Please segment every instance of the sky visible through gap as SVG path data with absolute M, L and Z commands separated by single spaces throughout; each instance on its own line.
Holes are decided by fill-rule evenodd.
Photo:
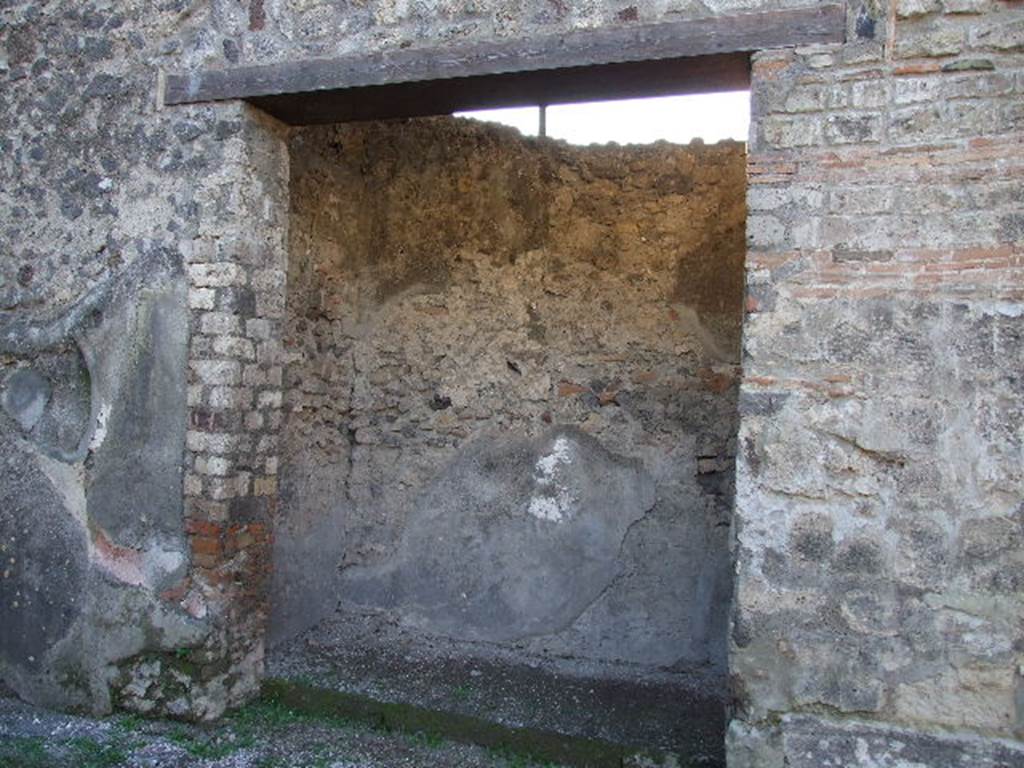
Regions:
M 594 102 L 548 106 L 547 111 L 547 133 L 549 137 L 580 145 L 614 143 L 623 144 L 646 144 L 661 140 L 684 145 L 697 137 L 707 143 L 730 139 L 746 142 L 750 118 L 750 97 L 748 91 L 733 92 Z M 456 113 L 460 116 L 501 123 L 515 127 L 526 136 L 537 136 L 539 122 L 539 107 L 523 107 Z

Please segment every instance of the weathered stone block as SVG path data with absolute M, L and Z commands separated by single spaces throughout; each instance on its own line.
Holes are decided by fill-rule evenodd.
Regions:
M 263 390 L 258 394 L 257 401 L 257 407 L 262 408 L 272 408 L 276 409 L 281 407 L 282 401 L 282 394 L 280 390 Z
M 883 123 L 880 115 L 870 114 L 866 115 L 830 115 L 824 122 L 824 135 L 827 142 L 831 144 L 861 144 L 877 142 L 882 139 Z
M 198 379 L 205 384 L 214 385 L 234 385 L 239 383 L 241 376 L 241 366 L 237 361 L 229 360 L 194 360 L 189 364 Z
M 228 500 L 246 496 L 250 493 L 251 475 L 246 472 L 237 472 L 233 475 L 210 477 L 205 483 L 205 489 L 210 498 L 214 500 Z
M 232 313 L 218 312 L 205 312 L 199 315 L 199 329 L 201 333 L 209 335 L 236 335 L 240 333 L 241 325 L 241 318 Z
M 212 346 L 213 352 L 218 356 L 232 357 L 242 360 L 252 360 L 256 358 L 255 348 L 252 342 L 248 339 L 242 337 L 224 336 L 219 336 L 214 339 Z
M 191 309 L 206 310 L 213 310 L 216 305 L 216 291 L 208 288 L 193 288 L 189 290 L 189 305 Z
M 249 443 L 246 436 L 235 434 L 189 431 L 186 436 L 187 448 L 198 453 L 205 452 L 220 454 L 230 454 L 243 449 Z
M 273 327 L 271 321 L 265 318 L 253 318 L 245 320 L 245 335 L 251 339 L 262 341 L 268 340 L 272 338 Z
M 896 8 L 897 18 L 907 19 L 926 15 L 940 11 L 942 7 L 941 0 L 896 0 Z
M 969 34 L 972 47 L 1003 52 L 1019 52 L 1024 51 L 1024 21 L 1018 18 L 993 16 L 990 22 L 972 28 Z
M 206 401 L 210 408 L 231 409 L 246 409 L 251 407 L 253 403 L 253 390 L 249 387 L 219 386 L 212 386 L 207 395 Z
M 201 263 L 188 265 L 188 275 L 191 285 L 198 288 L 213 288 L 246 284 L 248 279 L 247 271 L 238 264 L 227 262 L 220 263 Z
M 910 765 L 945 766 L 952 768 L 1001 768 L 1018 764 L 1024 759 L 1024 751 L 1019 744 L 987 740 L 973 736 L 937 732 L 929 733 L 857 722 L 834 722 L 815 717 L 785 717 L 781 726 L 784 764 L 796 768 L 848 768 L 855 767 L 899 768 Z M 764 751 L 769 760 L 776 759 L 777 752 L 771 749 Z
M 788 149 L 813 146 L 820 143 L 822 135 L 822 128 L 820 120 L 811 117 L 789 118 L 769 116 L 762 123 L 762 133 L 764 145 L 763 149 Z
M 958 28 L 930 23 L 919 22 L 914 24 L 909 24 L 901 30 L 901 34 L 896 38 L 895 55 L 899 58 L 935 58 L 955 55 L 961 53 L 964 47 L 964 31 Z

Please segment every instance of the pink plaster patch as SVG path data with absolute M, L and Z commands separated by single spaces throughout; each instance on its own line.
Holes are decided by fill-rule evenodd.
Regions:
M 145 586 L 147 581 L 143 568 L 144 554 L 137 550 L 120 546 L 113 543 L 102 529 L 94 529 L 92 533 L 92 547 L 91 552 L 92 560 L 110 575 L 120 582 L 134 586 Z

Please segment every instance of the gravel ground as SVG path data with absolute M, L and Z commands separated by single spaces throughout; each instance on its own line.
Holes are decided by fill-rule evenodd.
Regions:
M 639 755 L 625 758 L 629 766 L 668 765 L 720 766 L 724 714 L 721 700 L 708 692 L 725 686 L 717 679 L 672 671 L 527 655 L 514 649 L 431 638 L 408 632 L 378 616 L 344 614 L 270 652 L 267 673 L 278 680 L 444 713 L 467 715 L 507 727 L 656 751 L 662 756 L 651 762 Z M 0 768 L 452 768 L 558 768 L 517 755 L 448 740 L 435 733 L 389 731 L 339 716 L 334 708 L 293 709 L 267 696 L 211 725 L 194 725 L 122 715 L 98 719 L 60 714 L 23 704 L 0 687 Z
M 702 765 L 724 764 L 725 681 L 721 676 L 570 658 L 537 655 L 506 646 L 453 640 L 420 634 L 398 626 L 383 615 L 346 612 L 332 617 L 287 643 L 271 648 L 267 657 L 269 677 L 364 696 L 376 701 L 409 704 L 433 711 L 468 715 L 513 728 L 531 729 L 675 755 Z
M 423 734 L 388 733 L 338 719 L 294 712 L 264 699 L 237 712 L 217 724 L 200 726 L 121 715 L 100 719 L 64 715 L 33 707 L 10 698 L 0 698 L 0 765 L 4 768 L 386 768 L 527 768 L 538 765 L 516 755 L 505 755 Z

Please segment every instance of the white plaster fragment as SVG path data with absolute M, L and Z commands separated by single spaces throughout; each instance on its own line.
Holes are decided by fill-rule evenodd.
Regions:
M 563 519 L 562 510 L 557 500 L 549 497 L 540 497 L 536 496 L 531 498 L 528 510 L 531 515 L 539 519 L 555 522 L 561 522 Z
M 184 563 L 184 555 L 179 551 L 153 547 L 147 551 L 145 558 L 145 569 L 147 578 L 150 583 L 155 583 L 168 574 L 175 573 Z
M 97 414 L 94 432 L 89 444 L 89 451 L 95 451 L 100 447 L 106 438 L 107 432 L 107 424 L 111 411 L 109 404 L 100 404 Z
M 569 443 L 565 438 L 560 436 L 555 441 L 549 454 L 538 459 L 536 466 L 537 472 L 550 483 L 559 464 L 567 464 L 571 462 L 571 456 Z
M 540 492 L 531 498 L 528 508 L 529 514 L 538 519 L 558 523 L 562 522 L 570 511 L 574 500 L 570 489 L 558 482 L 557 477 L 559 468 L 570 465 L 573 459 L 571 443 L 564 437 L 560 435 L 554 442 L 550 452 L 537 460 L 535 467 L 535 478 Z

